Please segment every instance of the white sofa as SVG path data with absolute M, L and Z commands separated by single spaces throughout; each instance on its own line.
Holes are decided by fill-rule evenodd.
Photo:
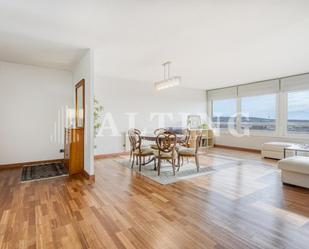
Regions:
M 267 158 L 279 159 L 283 159 L 284 157 L 284 148 L 294 145 L 293 143 L 281 142 L 269 142 L 262 144 L 262 148 L 261 153 L 262 153 L 262 157 Z M 289 156 L 293 155 L 293 152 L 289 151 L 287 151 L 287 156 Z
M 278 168 L 282 170 L 281 174 L 282 182 L 285 183 L 303 187 L 308 188 L 309 188 L 309 157 L 299 156 L 293 156 L 295 157 L 291 157 L 284 159 L 280 160 L 278 164 Z

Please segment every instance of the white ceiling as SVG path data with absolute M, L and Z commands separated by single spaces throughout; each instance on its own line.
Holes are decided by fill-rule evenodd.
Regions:
M 0 32 L 0 60 L 8 62 L 12 62 L 31 65 L 55 68 L 59 69 L 70 70 L 75 66 L 86 51 L 86 49 L 77 48 L 70 45 L 66 45 L 46 40 L 29 37 L 29 36 L 13 34 L 4 32 Z
M 309 1 L 305 0 L 199 0 L 158 0 L 154 1 L 138 0 L 31 0 L 1 0 L 0 5 L 0 60 L 18 61 L 24 63 L 48 65 L 55 67 L 69 68 L 79 56 L 80 48 L 95 48 L 96 74 L 138 80 L 150 83 L 162 79 L 163 75 L 161 63 L 167 60 L 172 60 L 172 74 L 181 75 L 184 86 L 207 89 L 268 79 L 300 73 L 309 72 Z M 26 49 L 29 53 L 23 54 Z

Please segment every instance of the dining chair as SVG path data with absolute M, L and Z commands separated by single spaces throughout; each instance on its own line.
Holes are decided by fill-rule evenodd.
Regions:
M 154 131 L 154 135 L 158 136 L 158 135 L 162 133 L 167 132 L 167 129 L 163 128 L 159 128 Z
M 190 143 L 191 133 L 190 129 L 185 129 L 183 133 L 185 135 L 183 139 L 180 140 L 176 146 L 176 150 L 178 151 L 180 149 L 186 148 L 190 148 Z M 187 161 L 188 163 L 188 159 L 187 157 Z M 181 159 L 183 160 L 183 158 Z M 182 162 L 183 165 L 183 161 Z
M 151 148 L 147 147 L 142 147 L 142 140 L 140 134 L 140 132 L 134 130 L 131 134 L 131 137 L 133 149 L 133 158 L 131 168 L 133 168 L 134 162 L 136 157 L 137 162 L 139 166 L 139 171 L 141 171 L 142 162 L 142 158 L 144 163 L 145 161 L 145 157 L 147 157 L 153 155 L 153 151 Z
M 183 159 L 184 157 L 188 158 L 193 157 L 195 158 L 196 168 L 197 166 L 197 172 L 199 172 L 200 165 L 199 164 L 199 157 L 198 159 L 199 154 L 199 150 L 201 143 L 202 135 L 201 133 L 197 135 L 195 142 L 195 148 L 184 148 L 186 147 L 179 148 L 177 152 L 178 156 L 178 167 L 177 171 L 179 171 L 180 167 L 180 159 L 182 159 L 182 165 L 183 163 Z
M 141 131 L 135 128 L 132 128 L 128 130 L 128 136 L 130 144 L 130 157 L 129 161 L 133 160 L 132 159 L 134 148 L 133 150 L 133 145 L 132 136 L 134 132 L 136 132 L 140 134 L 141 134 Z
M 167 132 L 167 129 L 163 128 L 159 128 L 155 130 L 154 131 L 154 135 L 157 136 L 160 134 L 165 133 L 163 132 Z M 156 143 L 155 144 L 151 144 L 151 148 L 154 150 L 158 150 L 158 147 Z
M 184 133 L 185 135 L 184 139 L 180 140 L 179 145 L 180 146 L 188 148 L 190 147 L 190 144 L 189 143 L 191 134 L 190 129 L 186 129 Z
M 161 164 L 161 160 L 171 160 L 171 162 L 173 170 L 173 175 L 175 175 L 175 165 L 177 157 L 177 154 L 175 149 L 177 141 L 177 138 L 175 133 L 170 132 L 166 132 L 158 134 L 156 140 L 156 142 L 158 149 L 153 151 L 153 153 L 155 157 L 154 161 L 155 165 L 155 169 L 156 167 L 158 171 L 158 176 L 160 176 Z

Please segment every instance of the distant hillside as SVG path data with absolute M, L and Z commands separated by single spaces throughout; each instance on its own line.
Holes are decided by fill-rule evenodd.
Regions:
M 249 122 L 259 123 L 268 122 L 274 122 L 275 119 L 262 118 L 254 117 L 250 117 L 248 118 L 242 117 L 242 121 Z M 213 118 L 214 123 L 219 121 L 224 123 L 228 122 L 230 118 L 228 117 L 219 117 L 219 120 L 216 119 L 218 118 Z M 289 122 L 296 122 L 294 123 L 301 122 L 309 122 L 309 120 L 298 120 L 290 119 Z

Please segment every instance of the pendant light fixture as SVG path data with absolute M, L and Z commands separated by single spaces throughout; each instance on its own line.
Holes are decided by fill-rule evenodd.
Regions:
M 157 82 L 154 83 L 156 90 L 162 90 L 167 88 L 174 87 L 180 85 L 181 81 L 181 77 L 179 76 L 170 77 L 170 68 L 171 62 L 169 61 L 166 62 L 161 65 L 164 67 L 164 80 Z

